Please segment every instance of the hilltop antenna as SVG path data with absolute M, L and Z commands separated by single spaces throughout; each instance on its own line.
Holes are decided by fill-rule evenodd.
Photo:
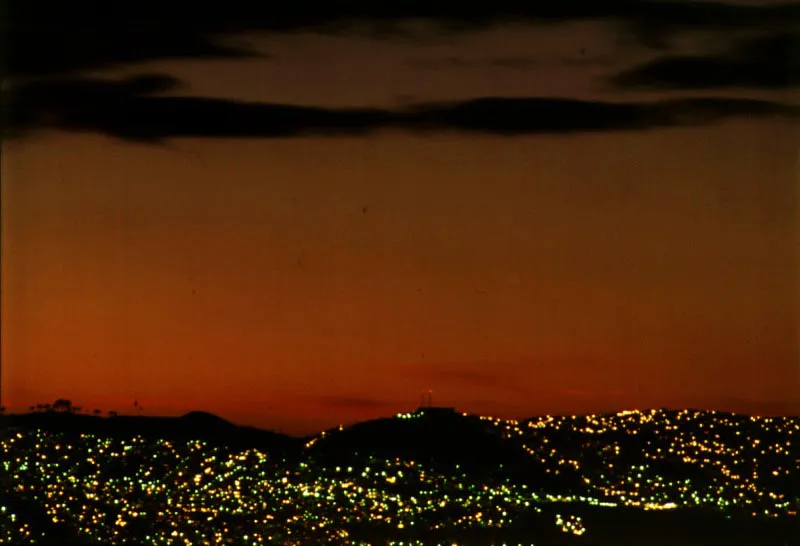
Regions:
M 428 392 L 428 408 L 433 407 L 432 400 L 432 390 L 429 389 Z

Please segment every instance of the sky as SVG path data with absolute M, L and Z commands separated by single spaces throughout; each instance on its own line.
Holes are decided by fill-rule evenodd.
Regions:
M 504 418 L 656 407 L 696 407 L 759 414 L 800 414 L 798 122 L 798 3 L 637 0 L 535 2 L 523 9 L 503 0 L 454 12 L 411 1 L 397 7 L 340 2 L 322 9 L 299 0 L 278 16 L 253 1 L 233 0 L 213 7 L 184 2 L 139 1 L 114 10 L 96 1 L 13 0 L 7 3 L 8 42 L 3 83 L 2 204 L 2 404 L 16 411 L 63 397 L 84 408 L 169 416 L 202 409 L 238 423 L 298 434 L 417 408 L 422 392 L 432 391 L 434 404 Z

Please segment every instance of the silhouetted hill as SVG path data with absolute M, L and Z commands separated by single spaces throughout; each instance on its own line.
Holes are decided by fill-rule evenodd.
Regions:
M 377 456 L 389 456 L 415 460 L 426 460 L 446 464 L 455 464 L 464 459 L 470 459 L 476 462 L 491 455 L 491 450 L 507 451 L 478 419 L 454 414 L 429 414 L 421 413 L 408 418 L 386 418 L 358 423 L 340 430 L 336 429 L 327 431 L 314 442 L 309 452 L 313 455 L 326 456 L 348 453 L 373 454 Z M 464 457 L 468 452 L 471 457 Z
M 128 438 L 139 436 L 146 438 L 170 440 L 201 440 L 211 444 L 224 445 L 237 448 L 256 448 L 277 454 L 295 456 L 302 447 L 302 441 L 284 434 L 250 427 L 240 427 L 212 414 L 196 410 L 180 417 L 163 417 L 122 415 L 113 417 L 104 417 L 56 412 L 48 412 L 8 415 L 3 418 L 8 427 L 31 428 L 76 434 L 86 433 L 119 438 Z
M 493 477 L 512 477 L 519 483 L 533 484 L 537 487 L 572 491 L 581 488 L 580 477 L 565 472 L 557 477 L 548 472 L 547 467 L 531 457 L 518 442 L 508 441 L 487 421 L 479 417 L 447 411 L 425 410 L 397 417 L 362 422 L 345 428 L 329 430 L 309 443 L 310 447 L 306 451 L 306 457 L 315 462 L 347 464 L 359 464 L 370 458 L 413 460 L 444 471 L 465 474 L 478 479 Z
M 236 426 L 224 419 L 208 412 L 200 411 L 192 411 L 178 418 L 185 423 L 188 423 L 197 426 L 203 426 L 215 428 L 228 428 Z

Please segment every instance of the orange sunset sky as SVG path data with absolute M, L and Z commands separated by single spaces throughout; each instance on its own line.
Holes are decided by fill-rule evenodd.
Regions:
M 80 47 L 66 46 L 64 65 L 50 66 L 47 56 L 12 52 L 6 90 L 13 134 L 2 143 L 2 403 L 15 411 L 63 396 L 83 407 L 134 413 L 137 399 L 147 414 L 177 415 L 200 408 L 235 422 L 299 433 L 416 408 L 422 390 L 432 389 L 434 402 L 471 412 L 521 418 L 541 413 L 604 411 L 635 407 L 703 407 L 755 413 L 800 413 L 798 318 L 798 124 L 791 113 L 797 82 L 770 83 L 765 74 L 724 75 L 709 84 L 687 67 L 674 85 L 663 78 L 637 85 L 613 76 L 679 56 L 746 60 L 746 45 L 776 33 L 772 25 L 669 27 L 656 47 L 613 16 L 565 16 L 556 23 L 513 17 L 458 30 L 442 28 L 436 16 L 401 22 L 397 33 L 370 33 L 371 14 L 351 26 L 333 18 L 326 28 L 231 24 L 216 34 L 190 16 L 176 43 L 191 43 L 192 36 L 250 52 L 216 57 L 190 47 L 175 53 L 168 15 L 162 34 L 154 11 L 137 20 L 103 20 L 73 14 L 73 30 L 95 47 L 149 33 L 142 55 L 90 56 Z M 501 113 L 464 127 L 443 114 L 420 132 L 394 120 L 361 130 L 303 127 L 297 134 L 275 133 L 272 114 L 248 124 L 202 112 L 210 105 L 297 105 L 332 111 L 402 112 L 409 105 L 454 103 L 487 97 L 567 99 L 595 103 L 647 104 L 680 99 L 727 100 L 723 115 L 686 104 L 672 123 L 660 123 L 663 112 L 633 126 L 605 120 L 593 126 L 582 111 L 562 114 L 575 127 L 564 131 L 510 112 L 526 124 L 521 130 L 485 130 Z M 38 41 L 58 20 L 19 11 L 35 25 L 14 39 Z M 155 92 L 114 90 L 151 73 L 170 83 Z M 192 97 L 199 109 L 178 115 Z M 149 108 L 174 98 L 155 117 Z

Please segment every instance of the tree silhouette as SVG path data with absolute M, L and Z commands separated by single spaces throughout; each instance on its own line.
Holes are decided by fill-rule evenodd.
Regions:
M 94 409 L 93 412 L 94 415 L 99 416 L 101 414 L 101 410 L 99 409 Z
M 58 411 L 62 412 L 71 413 L 73 409 L 71 400 L 66 399 L 57 399 L 52 406 L 52 411 Z

